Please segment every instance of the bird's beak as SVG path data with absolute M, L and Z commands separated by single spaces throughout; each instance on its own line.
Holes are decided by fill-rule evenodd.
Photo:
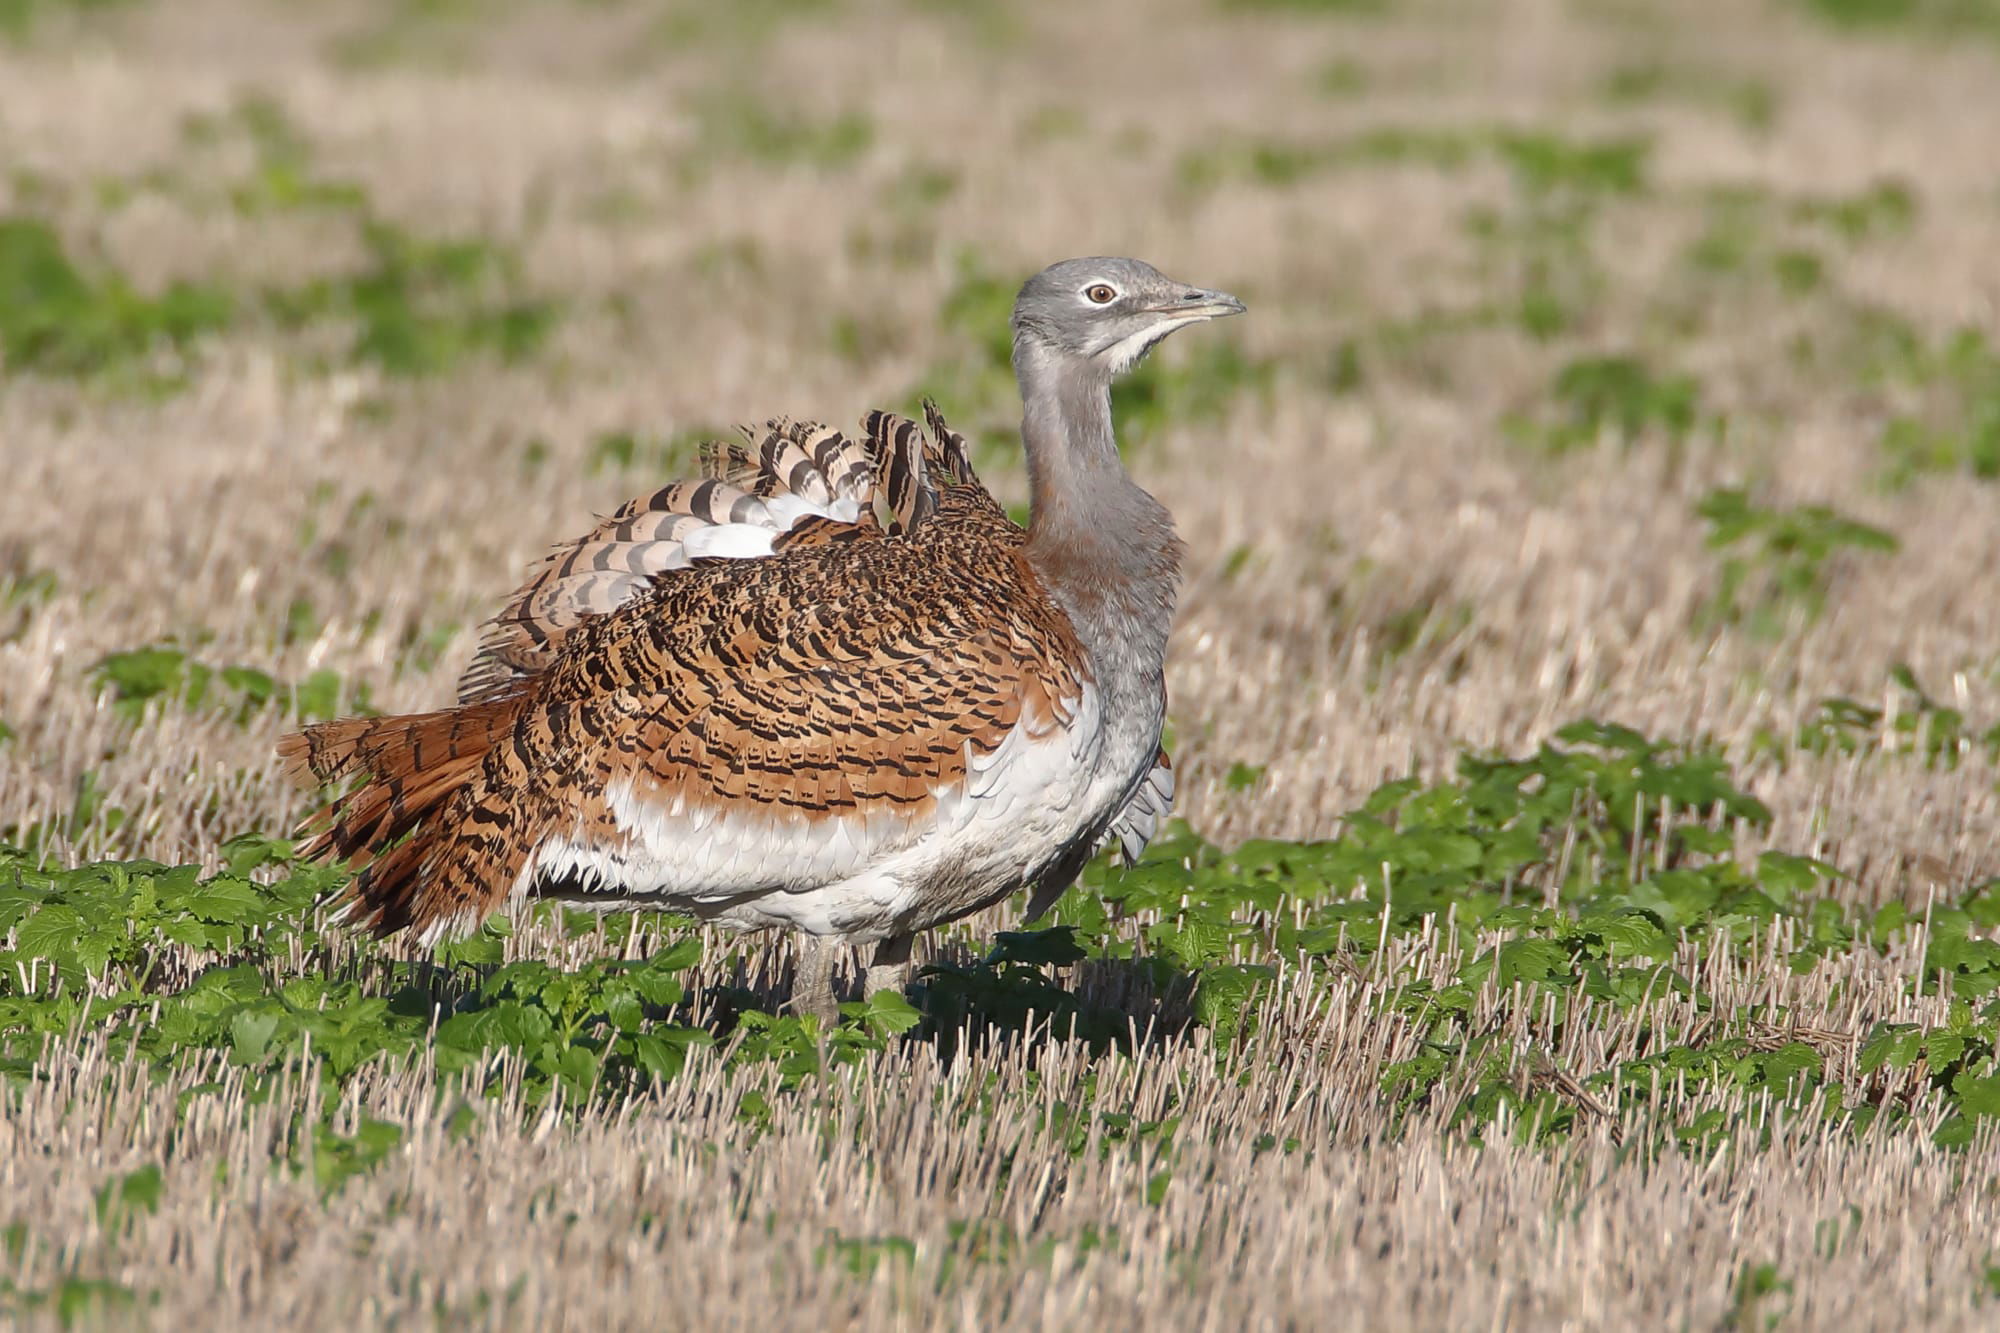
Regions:
M 1156 313 L 1185 317 L 1191 321 L 1221 318 L 1242 313 L 1246 310 L 1244 303 L 1228 293 L 1209 289 L 1187 288 L 1182 291 L 1178 298 L 1163 302 L 1152 308 Z

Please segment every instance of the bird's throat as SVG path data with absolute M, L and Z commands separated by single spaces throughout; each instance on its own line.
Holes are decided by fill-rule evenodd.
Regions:
M 1015 356 L 1024 405 L 1023 436 L 1030 482 L 1031 512 L 1027 557 L 1094 655 L 1150 659 L 1154 669 L 1162 659 L 1177 586 L 1181 546 L 1167 510 L 1133 481 L 1120 459 L 1112 425 L 1108 376 L 1091 364 L 1025 345 Z

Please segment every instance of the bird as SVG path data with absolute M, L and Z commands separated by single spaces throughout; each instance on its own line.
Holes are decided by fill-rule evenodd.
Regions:
M 904 987 L 915 935 L 1029 891 L 1028 920 L 1040 917 L 1105 845 L 1133 860 L 1171 811 L 1175 779 L 1164 744 L 1166 655 L 1184 548 L 1168 511 L 1126 471 L 1114 433 L 1110 385 L 1176 330 L 1245 311 L 1234 295 L 1177 281 L 1135 258 L 1089 257 L 1053 263 L 1021 286 L 1010 319 L 1030 504 L 1026 527 L 1015 523 L 974 474 L 965 440 L 928 401 L 924 423 L 874 410 L 856 435 L 786 418 L 704 451 L 702 474 L 628 502 L 581 538 L 553 550 L 487 626 L 452 707 L 417 714 L 327 720 L 282 738 L 277 752 L 294 780 L 321 789 L 360 779 L 301 825 L 301 856 L 354 866 L 336 915 L 381 937 L 404 931 L 426 946 L 473 931 L 493 912 L 534 897 L 597 910 L 668 909 L 728 928 L 799 931 L 792 1009 L 834 1022 L 836 959 L 872 946 L 861 993 Z

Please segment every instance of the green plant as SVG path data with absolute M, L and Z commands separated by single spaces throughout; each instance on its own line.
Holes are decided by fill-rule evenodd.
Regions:
M 53 13 L 66 10 L 86 15 L 113 11 L 130 5 L 133 0 L 0 0 L 0 36 L 18 41 L 30 36 L 37 22 Z
M 437 951 L 436 963 L 406 968 L 386 991 L 322 971 L 299 975 L 287 961 L 293 948 L 323 948 L 312 906 L 345 878 L 338 870 L 296 869 L 272 884 L 255 884 L 250 872 L 289 867 L 289 843 L 247 835 L 224 844 L 229 869 L 205 879 L 194 866 L 168 867 L 145 861 L 100 863 L 69 869 L 44 867 L 24 849 L 0 847 L 0 926 L 11 942 L 0 954 L 0 1073 L 30 1078 L 43 1041 L 84 1021 L 107 1033 L 115 1049 L 163 1067 L 217 1050 L 258 1079 L 281 1079 L 311 1051 L 315 1076 L 335 1088 L 372 1060 L 405 1058 L 424 1045 L 443 1074 L 476 1078 L 492 1052 L 510 1052 L 528 1068 L 528 1096 L 537 1102 L 559 1091 L 574 1103 L 620 1094 L 677 1072 L 708 1033 L 657 1020 L 685 998 L 676 976 L 699 958 L 699 942 L 684 938 L 636 963 L 603 958 L 569 971 L 538 962 L 500 963 L 501 927 Z M 328 1138 L 324 1124 L 300 1128 L 299 1161 L 328 1187 L 381 1158 L 397 1140 L 382 1129 Z
M 1930 401 L 1923 410 L 1898 414 L 1885 426 L 1880 445 L 1887 459 L 1882 481 L 1892 489 L 1902 488 L 1923 474 L 1964 472 L 1981 479 L 2000 478 L 2000 360 L 1983 331 L 1966 327 L 1932 348 L 1913 340 L 1893 345 L 1878 372 L 1888 379 L 1905 382 L 1923 391 Z
M 875 141 L 874 121 L 864 112 L 849 110 L 823 119 L 805 112 L 778 108 L 762 92 L 734 91 L 710 94 L 695 107 L 702 126 L 701 149 L 703 156 L 725 160 L 733 156 L 772 166 L 800 165 L 823 169 L 844 167 L 859 158 Z
M 493 355 L 512 363 L 536 353 L 553 328 L 559 312 L 553 302 L 519 292 L 518 261 L 510 251 L 483 239 L 440 240 L 422 237 L 371 219 L 362 225 L 370 265 L 360 273 L 267 294 L 268 303 L 284 322 L 296 326 L 317 319 L 342 318 L 352 321 L 355 329 L 349 355 L 357 361 L 375 364 L 391 374 L 410 377 L 440 374 L 476 355 Z
M 1234 341 L 1210 339 L 1164 356 L 1153 357 L 1112 385 L 1113 411 L 1122 431 L 1134 444 L 1172 426 L 1211 422 L 1223 416 L 1231 407 L 1253 397 L 1268 399 L 1276 379 L 1276 363 L 1249 355 Z
M 257 161 L 253 173 L 229 187 L 230 203 L 237 212 L 246 216 L 301 210 L 364 212 L 369 203 L 366 191 L 354 182 L 321 178 L 314 169 L 314 146 L 294 122 L 283 104 L 267 95 L 250 95 L 240 99 L 228 116 L 215 118 L 192 117 L 183 130 L 189 138 L 199 141 L 214 140 L 233 127 L 250 141 Z
M 1502 132 L 1495 137 L 1495 149 L 1524 195 L 1544 197 L 1566 194 L 1586 197 L 1638 194 L 1646 189 L 1650 141 L 1642 137 L 1620 137 L 1597 140 L 1572 140 L 1553 133 Z
M 1884 236 L 1906 233 L 1912 226 L 1918 211 L 1918 201 L 1912 189 L 1900 180 L 1877 180 L 1853 195 L 1839 195 L 1801 199 L 1793 205 L 1792 214 L 1801 221 L 1822 225 L 1846 242 L 1854 244 Z
M 151 387 L 171 387 L 185 374 L 185 362 L 203 338 L 227 328 L 236 310 L 232 298 L 220 288 L 181 281 L 170 284 L 156 296 L 142 295 L 123 274 L 102 265 L 93 273 L 77 265 L 52 227 L 37 218 L 0 215 L 0 371 L 99 378 Z
M 691 468 L 696 462 L 701 444 L 728 438 L 734 433 L 719 427 L 695 427 L 677 431 L 665 437 L 630 431 L 603 431 L 592 439 L 585 457 L 585 470 L 593 475 L 607 470 L 622 471 L 641 468 L 655 475 L 668 475 Z
M 1807 753 L 1861 754 L 1871 752 L 1916 755 L 1927 768 L 1954 769 L 1971 755 L 1982 755 L 1988 763 L 2000 763 L 2000 723 L 1976 731 L 1960 710 L 1939 703 L 1924 690 L 1909 665 L 1898 663 L 1891 670 L 1892 697 L 1890 707 L 1871 707 L 1841 696 L 1822 699 L 1814 715 L 1799 726 L 1794 741 L 1796 748 Z
M 222 705 L 240 725 L 267 707 L 276 707 L 285 715 L 303 721 L 322 720 L 350 712 L 370 712 L 365 686 L 351 695 L 344 691 L 339 674 L 325 669 L 316 670 L 295 684 L 285 685 L 262 670 L 245 666 L 211 667 L 173 646 L 159 645 L 109 655 L 92 668 L 95 687 L 111 695 L 116 712 L 135 723 L 156 703 L 177 705 L 192 709 Z
M 1889 29 L 1905 27 L 1918 31 L 1947 34 L 1958 32 L 2000 33 L 2000 9 L 1989 0 L 1800 0 L 1808 12 L 1835 25 L 1853 29 Z
M 1822 612 L 1831 576 L 1829 565 L 1844 550 L 1895 553 L 1901 545 L 1892 534 L 1814 504 L 1781 510 L 1753 504 L 1741 488 L 1717 488 L 1699 503 L 1695 512 L 1709 524 L 1708 546 L 1728 553 L 1723 560 L 1720 586 L 1703 617 L 1712 624 L 1747 620 L 1766 632 L 1777 628 L 1786 614 L 1796 612 L 1811 620 Z
M 1324 172 L 1367 166 L 1405 163 L 1447 170 L 1463 167 L 1476 159 L 1488 141 L 1479 134 L 1462 130 L 1382 126 L 1341 138 L 1315 141 L 1268 136 L 1233 139 L 1182 155 L 1176 171 L 1181 184 L 1188 189 L 1208 189 L 1235 178 L 1270 187 L 1285 188 Z
M 741 1120 L 771 1124 L 776 1104 L 902 1042 L 1070 1041 L 1095 1056 L 1206 1029 L 1220 1067 L 1273 1054 L 1260 1046 L 1281 980 L 1367 978 L 1371 1020 L 1419 1035 L 1414 1055 L 1383 1067 L 1381 1092 L 1395 1124 L 1429 1106 L 1470 1138 L 1502 1132 L 1543 1143 L 1596 1118 L 1649 1110 L 1657 1143 L 1699 1150 L 1745 1127 L 1744 1112 L 1713 1109 L 1723 1090 L 1776 1114 L 1829 1116 L 1856 1127 L 1907 1123 L 1905 1108 L 1846 1105 L 1817 1048 L 1753 1010 L 1728 1009 L 1686 965 L 1688 941 L 1735 958 L 1778 956 L 1800 971 L 1922 925 L 1897 904 L 1860 916 L 1825 897 L 1834 866 L 1777 851 L 1746 854 L 1738 837 L 1771 821 L 1713 750 L 1658 742 L 1622 726 L 1583 721 L 1527 756 L 1464 755 L 1452 780 L 1387 782 L 1347 815 L 1337 836 L 1313 842 L 1254 841 L 1224 851 L 1177 824 L 1129 870 L 1094 861 L 1042 929 L 999 933 L 982 956 L 936 958 L 911 992 L 846 1003 L 831 1030 L 732 986 L 709 992 L 702 1025 L 689 1021 L 687 977 L 701 943 L 674 919 L 541 914 L 570 940 L 601 932 L 600 953 L 568 966 L 507 958 L 505 921 L 406 962 L 324 925 L 318 909 L 346 872 L 293 864 L 288 841 L 247 834 L 224 843 L 221 874 L 136 860 L 51 867 L 7 832 L 0 869 L 0 1076 L 32 1080 L 46 1043 L 83 1026 L 104 1036 L 114 1057 L 165 1070 L 223 1065 L 272 1092 L 303 1076 L 330 1094 L 287 1132 L 283 1161 L 323 1194 L 397 1156 L 408 1126 L 380 1116 L 341 1117 L 337 1092 L 368 1069 L 424 1059 L 449 1124 L 473 1118 L 513 1080 L 526 1106 L 617 1106 L 703 1057 L 772 1070 L 773 1081 L 742 1097 Z M 1931 913 L 1921 987 L 1951 996 L 1951 1021 L 1931 1028 L 1886 1024 L 1869 1036 L 1861 1061 L 1871 1077 L 1907 1077 L 1921 1054 L 1952 1145 L 2000 1107 L 1994 1014 L 1971 1005 L 2000 987 L 2000 946 L 1983 937 L 2000 919 L 2000 890 L 1990 884 Z M 1042 1130 L 1069 1151 L 1132 1152 L 1163 1196 L 1173 1172 L 1174 1114 L 1101 1100 L 1064 1108 Z M 1642 1048 L 1580 1078 L 1546 1063 L 1564 1015 L 1585 1004 L 1631 1015 L 1654 1034 Z M 143 1210 L 159 1182 L 141 1168 L 99 1193 L 105 1216 Z M 1519 1031 L 1478 1017 L 1495 991 L 1532 997 Z
M 1775 86 L 1761 78 L 1738 78 L 1696 66 L 1680 66 L 1654 61 L 1617 66 L 1605 76 L 1598 89 L 1607 101 L 1623 104 L 1676 100 L 1724 110 L 1746 129 L 1757 133 L 1769 130 L 1775 121 L 1781 99 Z
M 1621 355 L 1584 358 L 1569 362 L 1558 371 L 1550 387 L 1550 399 L 1563 410 L 1555 421 L 1545 424 L 1517 420 L 1510 424 L 1515 436 L 1556 454 L 1594 446 L 1608 436 L 1627 448 L 1646 435 L 1656 434 L 1674 445 L 1684 441 L 1700 420 L 1700 385 L 1691 375 L 1657 375 L 1639 358 Z

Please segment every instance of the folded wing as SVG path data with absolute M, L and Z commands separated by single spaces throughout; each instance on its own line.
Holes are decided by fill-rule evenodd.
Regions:
M 1008 764 L 1075 763 L 1065 732 L 1088 696 L 1081 648 L 1021 554 L 1022 535 L 973 478 L 956 436 L 925 440 L 911 422 L 881 415 L 868 421 L 875 482 L 863 489 L 844 466 L 851 447 L 806 428 L 774 427 L 743 487 L 717 475 L 686 489 L 670 486 L 550 559 L 494 626 L 467 705 L 431 715 L 322 724 L 287 740 L 281 750 L 297 770 L 327 781 L 357 771 L 371 780 L 329 806 L 306 854 L 373 858 L 351 888 L 349 914 L 381 932 L 409 927 L 427 938 L 468 928 L 540 877 L 557 874 L 663 894 L 723 898 L 836 883 L 908 846 L 934 825 L 940 804 L 974 791 L 1005 749 Z M 749 540 L 709 535 L 735 526 L 769 534 L 770 559 L 750 559 L 705 545 Z M 892 515 L 886 531 L 860 503 L 880 489 Z M 726 453 L 715 470 L 742 475 L 743 457 Z

